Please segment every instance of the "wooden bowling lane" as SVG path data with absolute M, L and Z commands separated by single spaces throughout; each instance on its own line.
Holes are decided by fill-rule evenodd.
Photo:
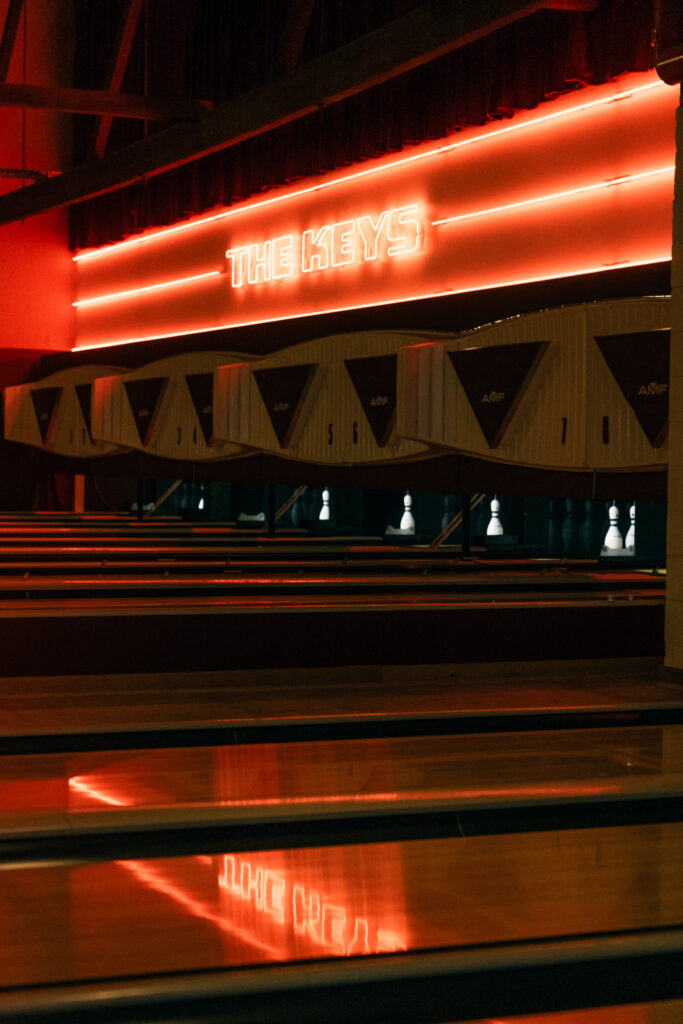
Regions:
M 0 558 L 0 603 L 20 599 L 67 599 L 69 595 L 88 597 L 166 595 L 173 597 L 196 594 L 277 596 L 282 595 L 348 595 L 413 593 L 416 597 L 441 594 L 447 600 L 484 599 L 493 602 L 506 599 L 519 600 L 524 594 L 533 599 L 605 597 L 616 600 L 638 598 L 664 600 L 666 576 L 647 572 L 589 572 L 576 570 L 543 572 L 532 569 L 517 573 L 493 570 L 486 572 L 393 565 L 369 566 L 360 563 L 344 567 L 319 563 L 253 563 L 247 567 L 221 552 L 204 555 L 191 550 L 166 557 L 152 552 L 90 553 L 85 557 L 56 549 L 44 556 L 4 561 Z
M 683 1000 L 658 1000 L 650 1003 L 633 1003 L 622 1005 L 536 1014 L 478 1018 L 462 1024 L 680 1024 L 683 1019 Z
M 113 751 L 96 755 L 31 755 L 4 758 L 0 795 L 0 864 L 50 859 L 154 857 L 172 847 L 179 853 L 299 845 L 371 840 L 380 829 L 387 837 L 403 839 L 449 835 L 472 835 L 586 827 L 598 824 L 637 824 L 680 820 L 683 816 L 683 727 L 622 729 L 360 741 L 295 743 L 166 750 Z
M 348 587 L 341 580 L 258 577 L 241 581 L 233 578 L 172 579 L 156 577 L 152 579 L 125 576 L 102 581 L 84 578 L 64 581 L 48 580 L 42 585 L 31 580 L 18 580 L 13 584 L 0 585 L 0 618 L 28 611 L 26 600 L 30 597 L 30 609 L 36 612 L 53 610 L 77 612 L 84 609 L 167 608 L 171 611 L 191 607 L 222 607 L 236 611 L 253 608 L 380 608 L 402 606 L 439 607 L 491 607 L 530 606 L 543 607 L 581 605 L 585 607 L 631 602 L 643 605 L 664 606 L 664 589 L 658 582 L 653 586 L 636 580 L 628 589 L 612 588 L 608 582 L 585 586 L 579 580 L 574 587 L 565 583 L 562 588 L 548 593 L 530 583 L 520 583 L 512 589 L 498 590 L 493 583 L 486 588 L 456 589 L 446 581 L 443 587 L 410 578 L 402 587 L 392 581 L 360 580 Z
M 303 808 L 347 801 L 383 801 L 389 804 L 407 800 L 453 800 L 462 802 L 502 802 L 556 796 L 587 798 L 619 794 L 621 784 L 654 782 L 679 776 L 683 783 L 683 725 L 598 728 L 583 730 L 552 729 L 547 731 L 332 741 L 319 741 L 55 754 L 28 754 L 3 757 L 0 784 L 0 828 L 16 828 L 39 812 L 79 814 L 84 812 L 215 806 L 221 808 L 299 806 Z
M 215 557 L 221 555 L 248 571 L 265 563 L 284 567 L 317 565 L 340 569 L 360 565 L 391 571 L 392 567 L 428 571 L 440 568 L 479 572 L 566 571 L 568 566 L 589 572 L 603 571 L 596 557 L 578 557 L 568 560 L 561 557 L 505 556 L 482 549 L 474 555 L 462 556 L 458 547 L 431 548 L 425 543 L 398 546 L 382 542 L 382 538 L 327 535 L 322 537 L 299 531 L 289 534 L 283 530 L 270 535 L 264 530 L 241 531 L 226 523 L 205 524 L 138 522 L 132 520 L 110 526 L 68 524 L 51 526 L 42 522 L 32 526 L 0 524 L 0 563 L 30 558 L 32 553 L 45 558 L 58 557 L 60 548 L 68 550 L 72 559 L 85 558 L 97 551 L 110 559 L 119 558 L 134 551 L 154 553 L 167 558 L 178 552 L 177 557 L 193 552 Z
M 168 566 L 157 565 L 152 571 L 131 573 L 122 571 L 96 575 L 73 571 L 46 575 L 18 574 L 8 578 L 0 573 L 0 607 L 14 608 L 16 600 L 47 601 L 73 601 L 77 598 L 115 600 L 154 597 L 163 599 L 215 597 L 237 599 L 269 596 L 278 598 L 326 595 L 335 599 L 363 601 L 378 594 L 392 603 L 407 599 L 422 601 L 438 599 L 448 604 L 474 601 L 492 604 L 502 601 L 543 600 L 636 600 L 665 601 L 665 584 L 660 579 L 636 577 L 616 582 L 579 577 L 551 581 L 534 578 L 507 580 L 458 579 L 432 574 L 427 580 L 422 575 L 386 574 L 363 575 L 347 573 L 343 575 L 312 572 L 286 573 L 254 572 L 247 574 L 223 567 L 213 572 L 207 567 L 203 573 L 170 572 Z
M 619 937 L 617 941 L 683 935 L 683 825 L 677 823 L 615 828 L 354 845 L 124 861 L 7 868 L 0 873 L 0 902 L 5 926 L 0 934 L 0 985 L 3 989 L 181 972 L 397 953 L 399 979 L 401 952 L 501 950 L 509 943 L 531 943 L 525 954 L 532 962 L 541 942 Z
M 34 751 L 46 748 L 43 740 L 64 738 L 61 746 L 50 749 L 73 750 L 89 736 L 96 749 L 96 738 L 113 734 L 113 743 L 123 744 L 126 733 L 136 746 L 145 742 L 144 732 L 153 732 L 159 744 L 163 734 L 183 729 L 202 729 L 204 745 L 215 744 L 226 730 L 236 730 L 241 741 L 274 739 L 297 728 L 327 736 L 333 728 L 341 735 L 376 735 L 379 728 L 397 733 L 412 723 L 421 731 L 482 731 L 486 728 L 528 730 L 533 716 L 536 728 L 550 728 L 571 716 L 574 726 L 597 715 L 616 716 L 620 724 L 657 715 L 679 714 L 683 708 L 683 686 L 664 675 L 658 658 L 617 658 L 521 663 L 366 665 L 288 670 L 283 668 L 122 674 L 115 673 L 0 677 L 0 743 L 5 750 L 26 750 L 25 739 Z M 164 745 L 182 745 L 171 734 Z
M 106 576 L 124 573 L 131 574 L 158 574 L 211 573 L 235 571 L 226 566 L 226 559 L 216 558 L 159 559 L 155 558 L 125 558 L 114 560 L 94 557 L 89 559 L 75 560 L 62 557 L 51 560 L 32 559 L 14 562 L 0 561 L 0 577 L 21 578 L 25 580 L 36 578 L 57 577 L 66 578 L 69 574 Z

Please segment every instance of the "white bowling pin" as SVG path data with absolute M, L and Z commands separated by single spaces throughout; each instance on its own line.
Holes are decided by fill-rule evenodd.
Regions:
M 500 536 L 504 534 L 504 531 L 502 523 L 500 519 L 500 503 L 495 495 L 490 504 L 491 518 L 488 524 L 486 532 L 487 536 Z
M 618 527 L 619 510 L 614 502 L 608 510 L 609 520 L 609 527 L 606 534 L 603 545 L 603 550 L 610 551 L 615 551 L 623 549 L 623 539 L 620 531 Z
M 400 529 L 407 532 L 409 531 L 414 533 L 415 529 L 415 521 L 412 512 L 412 497 L 410 492 L 406 491 L 404 497 L 404 509 L 400 524 Z
M 625 541 L 625 547 L 628 549 L 635 549 L 636 539 L 636 506 L 634 501 L 629 510 L 630 524 Z

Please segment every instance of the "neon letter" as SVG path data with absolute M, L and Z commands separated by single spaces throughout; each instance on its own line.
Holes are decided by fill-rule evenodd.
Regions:
M 418 247 L 422 229 L 420 221 L 408 215 L 417 213 L 418 209 L 417 204 L 407 207 L 389 211 L 388 238 L 391 243 L 396 243 L 388 247 L 388 257 L 414 252 Z M 404 231 L 399 230 L 403 227 Z
M 355 254 L 353 240 L 355 225 L 355 221 L 349 220 L 332 225 L 332 243 L 331 247 L 332 255 L 332 265 L 336 267 L 355 262 Z
M 292 254 L 294 239 L 293 234 L 276 238 L 272 242 L 272 276 L 276 279 L 281 279 L 294 275 L 294 265 Z
M 245 284 L 247 276 L 247 261 L 248 247 L 242 247 L 226 251 L 226 257 L 230 258 L 232 262 L 232 287 L 240 287 Z
M 266 240 L 263 244 L 262 251 L 259 251 L 259 246 L 257 242 L 248 247 L 249 254 L 248 263 L 248 280 L 249 284 L 254 284 L 259 283 L 259 279 L 264 282 L 270 281 L 271 275 L 271 242 Z
M 367 215 L 360 218 L 356 222 L 360 233 L 363 239 L 364 247 L 363 257 L 365 261 L 374 260 L 378 258 L 378 248 L 380 236 L 385 230 L 388 211 L 384 211 L 378 216 L 376 224 L 371 216 Z
M 325 225 L 317 231 L 309 230 L 304 231 L 302 245 L 302 270 L 305 274 L 315 270 L 327 269 L 330 263 L 330 225 Z

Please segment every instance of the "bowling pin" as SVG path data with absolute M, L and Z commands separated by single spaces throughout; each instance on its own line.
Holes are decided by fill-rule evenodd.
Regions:
M 319 514 L 319 521 L 330 521 L 330 494 L 329 490 L 326 486 L 322 492 L 322 505 Z
M 500 503 L 495 495 L 490 504 L 491 517 L 488 524 L 486 532 L 487 536 L 502 536 L 504 533 L 503 525 L 500 519 Z
M 630 524 L 625 541 L 625 547 L 631 551 L 635 551 L 636 539 L 636 507 L 635 500 L 629 508 Z
M 620 531 L 618 527 L 619 510 L 614 501 L 608 510 L 609 522 L 609 527 L 606 534 L 603 545 L 603 553 L 619 551 L 623 549 L 623 539 Z
M 412 497 L 409 491 L 406 491 L 403 499 L 404 505 L 404 509 L 400 524 L 401 531 L 415 533 L 415 520 L 412 513 Z

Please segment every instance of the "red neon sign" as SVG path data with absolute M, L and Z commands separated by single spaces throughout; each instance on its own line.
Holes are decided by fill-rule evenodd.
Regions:
M 561 98 L 532 112 L 516 114 L 509 122 L 466 131 L 445 143 L 422 145 L 397 158 L 386 158 L 206 216 L 74 257 L 78 268 L 77 347 L 95 347 L 375 306 L 670 260 L 676 93 L 650 72 L 625 76 L 620 81 Z
M 402 208 L 383 210 L 377 216 L 367 215 L 306 230 L 299 236 L 291 234 L 227 250 L 226 257 L 230 259 L 232 268 L 231 281 L 233 288 L 279 280 L 304 274 L 405 255 L 415 252 L 419 247 L 424 230 L 417 203 Z

